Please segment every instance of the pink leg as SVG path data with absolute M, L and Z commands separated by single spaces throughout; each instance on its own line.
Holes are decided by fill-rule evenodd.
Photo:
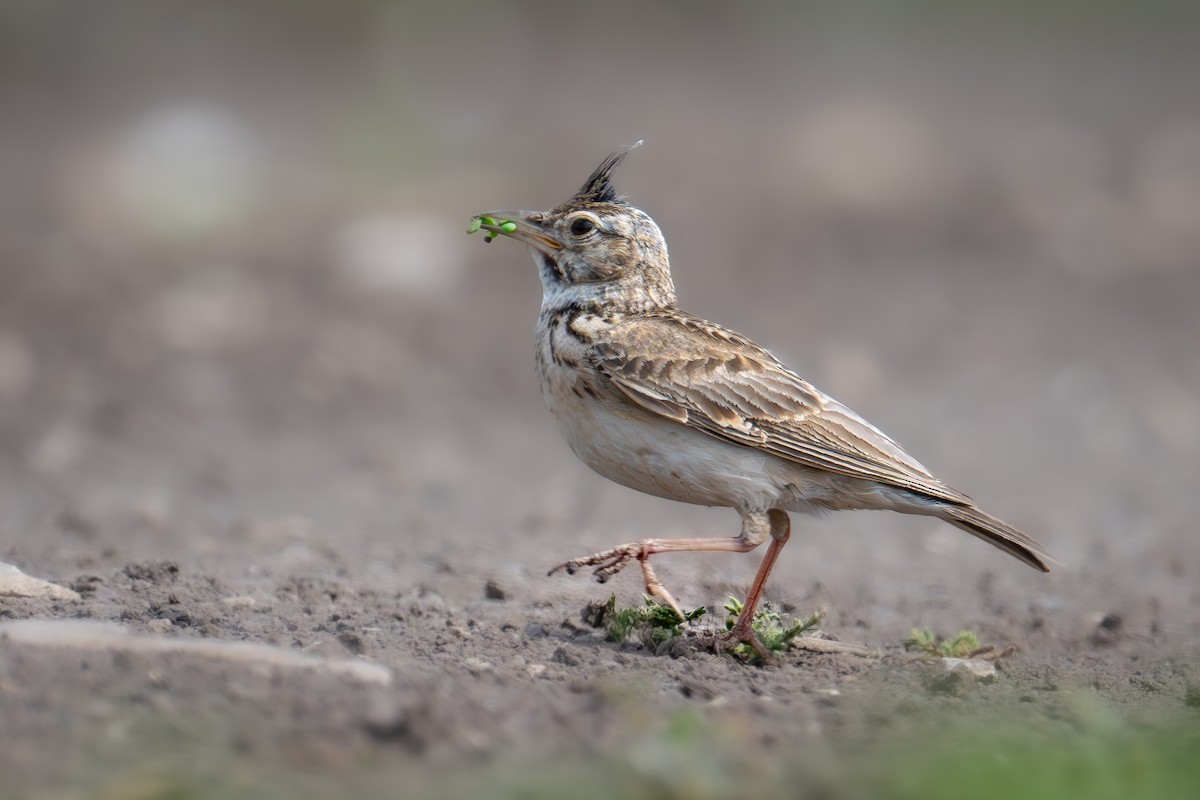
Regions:
M 791 532 L 789 520 L 785 512 L 773 509 L 769 513 L 771 520 L 771 544 L 761 563 L 738 618 L 731 630 L 719 639 L 725 644 L 733 644 L 744 642 L 750 644 L 764 661 L 770 661 L 770 655 L 752 629 L 753 618 L 764 591 L 766 582 L 782 549 L 790 537 Z
M 750 622 L 761 597 L 765 583 L 783 545 L 790 535 L 790 525 L 786 513 L 775 509 L 765 512 L 741 511 L 742 529 L 740 536 L 727 538 L 644 539 L 561 564 L 553 568 L 549 574 L 564 570 L 571 575 L 584 567 L 592 567 L 599 583 L 605 582 L 635 559 L 640 562 L 647 593 L 673 608 L 681 619 L 685 618 L 678 604 L 657 577 L 649 561 L 650 557 L 659 553 L 688 551 L 749 552 L 771 536 L 773 540 L 770 549 L 758 571 L 743 610 L 734 628 L 723 640 L 745 641 L 762 648 L 750 628 Z
M 604 583 L 635 559 L 640 562 L 647 593 L 669 605 L 684 620 L 685 616 L 677 602 L 657 577 L 649 561 L 650 557 L 660 553 L 709 551 L 748 553 L 759 545 L 765 537 L 748 535 L 745 526 L 741 537 L 725 538 L 644 539 L 563 563 L 550 570 L 550 576 L 561 570 L 573 575 L 583 567 L 595 567 L 594 572 L 599 582 Z

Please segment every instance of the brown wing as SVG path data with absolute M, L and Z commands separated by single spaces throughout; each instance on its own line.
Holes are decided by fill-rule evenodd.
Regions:
M 758 345 L 736 333 L 682 312 L 660 311 L 638 316 L 637 320 L 589 331 L 595 338 L 591 352 L 596 364 L 629 399 L 650 411 L 734 443 L 761 449 L 806 466 L 903 488 L 953 503 L 970 503 L 969 498 L 941 483 L 886 435 L 841 404 L 814 388 Z

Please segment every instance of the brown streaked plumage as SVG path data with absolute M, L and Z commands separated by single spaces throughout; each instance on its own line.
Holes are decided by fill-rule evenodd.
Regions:
M 762 648 L 749 626 L 766 580 L 791 530 L 787 511 L 819 512 L 848 509 L 877 509 L 940 517 L 1044 572 L 1048 555 L 1034 539 L 979 509 L 969 497 L 942 483 L 891 439 L 842 404 L 825 395 L 748 338 L 677 309 L 665 241 L 651 217 L 617 197 L 609 177 L 626 152 L 609 155 L 572 198 L 547 212 L 492 211 L 487 216 L 515 221 L 515 232 L 484 224 L 492 232 L 529 244 L 543 281 L 543 302 L 538 324 L 536 357 L 543 397 L 574 453 L 601 475 L 640 491 L 689 503 L 736 508 L 742 518 L 741 534 L 731 538 L 646 539 L 562 564 L 550 572 L 591 567 L 602 582 L 636 559 L 640 564 L 648 592 L 680 610 L 651 568 L 650 557 L 661 552 L 697 550 L 747 552 L 770 538 L 771 544 L 728 641 L 745 641 Z

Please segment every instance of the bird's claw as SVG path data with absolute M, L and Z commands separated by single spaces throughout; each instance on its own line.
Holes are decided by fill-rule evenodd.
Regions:
M 705 644 L 713 649 L 718 655 L 740 643 L 746 643 L 751 647 L 764 665 L 773 665 L 777 662 L 774 657 L 757 635 L 749 626 L 736 625 L 724 634 L 715 635 L 705 640 Z
M 559 571 L 564 571 L 569 575 L 573 575 L 581 569 L 587 567 L 595 567 L 593 573 L 599 583 L 605 583 L 610 578 L 618 573 L 634 559 L 639 556 L 642 548 L 636 544 L 630 544 L 593 554 L 589 556 L 571 560 L 558 565 L 551 569 L 548 574 L 552 575 Z
M 639 542 L 626 544 L 588 556 L 568 561 L 551 569 L 548 574 L 552 575 L 561 570 L 572 576 L 580 569 L 586 567 L 594 567 L 593 573 L 598 583 L 605 583 L 635 559 L 640 562 L 647 593 L 672 608 L 683 622 L 686 616 L 674 598 L 657 577 L 649 561 L 650 556 L 655 552 L 652 547 L 653 540 Z

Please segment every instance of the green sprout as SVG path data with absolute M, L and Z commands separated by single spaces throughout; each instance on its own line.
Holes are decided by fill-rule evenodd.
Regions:
M 610 641 L 621 643 L 632 640 L 649 649 L 656 649 L 665 642 L 682 635 L 682 625 L 700 618 L 707 612 L 707 608 L 701 607 L 685 614 L 685 620 L 680 620 L 678 614 L 670 607 L 644 595 L 644 606 L 617 609 L 615 593 L 609 599 L 601 611 L 600 618 L 604 621 Z
M 806 618 L 800 620 L 792 619 L 790 625 L 785 626 L 782 615 L 769 601 L 764 601 L 754 617 L 750 627 L 769 653 L 784 651 L 794 639 L 802 634 L 819 626 L 825 615 L 823 611 L 815 611 Z M 730 596 L 724 606 L 729 615 L 726 621 L 726 629 L 732 629 L 744 608 L 743 602 Z M 748 643 L 740 642 L 729 650 L 734 656 L 746 661 L 753 662 L 759 658 L 757 651 Z
M 605 603 L 592 605 L 585 613 L 585 619 L 590 625 L 607 629 L 607 639 L 618 643 L 631 642 L 647 649 L 658 651 L 663 644 L 682 636 L 697 637 L 708 644 L 712 640 L 711 631 L 685 630 L 684 626 L 703 617 L 707 612 L 707 608 L 701 607 L 687 613 L 684 620 L 669 606 L 660 603 L 648 596 L 644 596 L 644 605 L 630 608 L 617 608 L 614 594 Z M 781 613 L 765 601 L 754 617 L 752 629 L 768 652 L 784 651 L 796 637 L 818 626 L 824 617 L 823 612 L 816 612 L 801 620 L 792 619 L 786 625 Z M 756 663 L 759 659 L 758 651 L 744 641 L 723 650 L 748 663 Z M 731 616 L 725 623 L 726 630 L 731 629 L 743 608 L 741 601 L 730 597 L 724 607 Z
M 939 639 L 929 628 L 915 629 L 901 642 L 907 650 L 916 650 L 940 657 L 969 658 L 985 649 L 981 645 L 979 637 L 973 631 L 961 630 L 953 638 Z
M 482 228 L 486 228 L 484 241 L 489 242 L 499 233 L 511 234 L 517 230 L 517 224 L 510 220 L 500 220 L 484 215 L 479 215 L 471 218 L 467 230 L 467 234 L 474 234 Z

